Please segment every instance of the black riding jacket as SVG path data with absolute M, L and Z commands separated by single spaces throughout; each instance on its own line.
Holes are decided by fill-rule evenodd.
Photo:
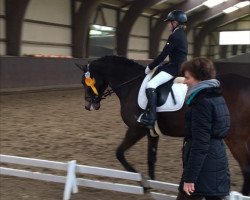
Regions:
M 167 56 L 169 56 L 169 63 L 167 63 L 167 65 L 160 66 L 160 71 L 165 71 L 169 73 L 174 76 L 176 76 L 179 74 L 179 70 L 180 66 L 183 62 L 187 60 L 188 49 L 188 45 L 186 33 L 182 28 L 177 27 L 172 33 L 169 37 L 165 46 L 160 54 L 155 58 L 153 62 L 148 65 L 148 66 L 151 70 L 153 69 L 164 61 Z
M 230 124 L 230 115 L 225 100 L 221 95 L 220 88 L 206 88 L 199 92 L 190 103 L 190 108 L 187 112 L 185 118 L 185 144 L 183 148 L 183 165 L 184 169 L 179 189 L 182 192 L 184 182 L 189 183 L 195 183 L 195 190 L 193 195 L 212 196 L 225 196 L 229 194 L 230 184 L 230 177 L 225 145 L 222 139 L 227 136 Z

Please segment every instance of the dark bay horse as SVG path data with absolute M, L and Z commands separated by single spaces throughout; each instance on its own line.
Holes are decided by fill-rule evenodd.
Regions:
M 143 80 L 145 67 L 133 61 L 123 57 L 115 56 L 106 56 L 92 62 L 87 66 L 80 67 L 84 74 L 88 71 L 90 72 L 90 77 L 98 93 L 94 93 L 90 86 L 83 82 L 85 90 L 85 99 L 86 101 L 85 108 L 89 110 L 96 110 L 100 108 L 100 101 L 106 96 L 112 92 L 109 91 L 115 92 L 120 101 L 121 111 L 121 115 L 124 122 L 128 127 L 125 137 L 117 149 L 116 156 L 126 170 L 133 172 L 137 172 L 125 158 L 125 152 L 146 135 L 148 139 L 148 172 L 151 179 L 155 179 L 155 167 L 157 152 L 157 148 L 159 137 L 153 137 L 149 134 L 149 130 L 139 125 L 137 119 L 142 111 L 138 106 L 137 99 L 140 86 Z M 239 163 L 244 179 L 243 187 L 241 192 L 245 195 L 249 195 L 250 191 L 250 79 L 245 77 L 233 74 L 225 74 L 217 77 L 221 84 L 222 90 L 231 114 L 231 126 L 229 135 L 225 141 L 234 157 Z M 181 110 L 174 112 L 158 113 L 158 124 L 162 133 L 169 136 L 178 137 L 184 137 L 184 115 L 187 108 L 185 105 Z M 107 92 L 108 85 L 112 89 Z

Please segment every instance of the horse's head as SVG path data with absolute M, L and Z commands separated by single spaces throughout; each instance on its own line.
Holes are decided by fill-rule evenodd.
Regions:
M 142 78 L 144 76 L 144 72 L 145 68 L 141 65 L 135 62 L 124 57 L 118 56 L 105 56 L 93 61 L 86 66 L 82 66 L 75 64 L 83 71 L 82 82 L 84 86 L 85 94 L 85 98 L 86 102 L 85 107 L 88 110 L 98 110 L 100 107 L 100 101 L 106 97 L 114 92 L 118 97 L 125 96 L 124 91 L 127 92 L 131 90 L 131 84 L 135 81 Z M 108 86 L 110 86 L 110 90 L 106 90 Z
M 85 99 L 85 108 L 88 110 L 98 110 L 100 107 L 100 102 L 103 98 L 104 91 L 105 91 L 108 85 L 108 83 L 106 82 L 102 73 L 98 72 L 98 70 L 96 70 L 96 65 L 95 67 L 94 62 L 84 66 L 80 66 L 76 64 L 83 72 L 82 79 L 82 83 L 84 87 Z

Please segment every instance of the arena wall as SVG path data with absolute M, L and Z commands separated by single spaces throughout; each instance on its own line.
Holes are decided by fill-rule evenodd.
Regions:
M 35 90 L 48 89 L 70 88 L 74 87 L 79 88 L 81 87 L 81 80 L 82 72 L 75 66 L 75 62 L 76 63 L 84 65 L 89 61 L 86 59 L 48 58 L 19 57 L 18 57 L 1 57 L 0 62 L 0 92 L 3 93 L 5 92 Z M 216 62 L 217 71 L 219 74 L 224 73 L 234 73 L 249 77 L 250 79 L 250 74 L 249 61 L 246 59 L 247 62 L 228 62 L 224 61 Z M 135 60 L 145 66 L 152 61 L 150 60 Z
M 71 56 L 72 52 L 71 49 L 72 45 L 71 36 L 71 6 L 69 0 L 42 0 L 30 0 L 25 13 L 21 41 L 21 55 L 34 54 Z M 249 30 L 250 26 L 249 23 L 250 17 L 247 17 L 235 22 L 224 25 L 218 29 L 215 30 L 204 39 L 201 51 L 201 56 L 209 57 L 215 60 L 245 53 L 250 51 L 250 45 L 226 45 L 222 46 L 218 45 L 219 37 L 219 31 L 226 30 Z M 149 47 L 150 19 L 153 25 L 157 19 L 141 14 L 133 26 L 129 36 L 127 57 L 134 59 L 145 59 L 149 58 Z M 125 11 L 120 10 L 114 7 L 100 4 L 92 15 L 89 25 L 95 24 L 113 27 L 116 28 L 119 20 L 125 15 Z M 4 0 L 0 0 L 0 55 L 6 55 L 5 15 L 5 11 Z M 193 33 L 197 30 L 191 29 L 188 34 L 189 50 L 188 58 L 193 57 L 194 49 L 194 38 Z M 167 25 L 162 34 L 158 51 L 160 52 L 163 48 L 170 33 L 167 31 Z M 80 4 L 77 1 L 76 9 L 78 9 Z M 120 11 L 120 17 L 118 14 Z
M 31 90 L 47 89 L 51 88 L 80 87 L 81 85 L 81 78 L 82 74 L 80 70 L 75 65 L 75 63 L 82 64 L 86 64 L 88 60 L 82 59 L 72 59 L 44 58 L 22 57 L 2 57 L 0 61 L 0 70 L 1 74 L 0 76 L 1 80 L 0 85 L 0 90 L 3 92 L 8 91 Z
M 52 0 L 54 1 L 46 0 L 41 1 L 39 0 L 31 0 L 27 8 L 24 18 L 22 37 L 21 55 L 32 54 L 42 54 L 67 55 L 71 55 L 71 18 L 70 1 L 66 0 Z
M 128 56 L 129 58 L 138 59 L 146 59 L 150 56 L 148 55 L 149 43 L 149 19 L 150 18 L 141 16 L 141 17 L 138 18 L 133 27 L 130 34 L 128 48 Z

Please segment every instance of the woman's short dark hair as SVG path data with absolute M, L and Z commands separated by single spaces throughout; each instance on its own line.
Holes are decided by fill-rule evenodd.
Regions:
M 187 71 L 191 73 L 194 78 L 201 81 L 215 78 L 216 74 L 216 70 L 214 65 L 212 61 L 206 58 L 198 57 L 188 61 L 184 62 L 181 66 L 181 73 L 183 77 L 186 70 Z

